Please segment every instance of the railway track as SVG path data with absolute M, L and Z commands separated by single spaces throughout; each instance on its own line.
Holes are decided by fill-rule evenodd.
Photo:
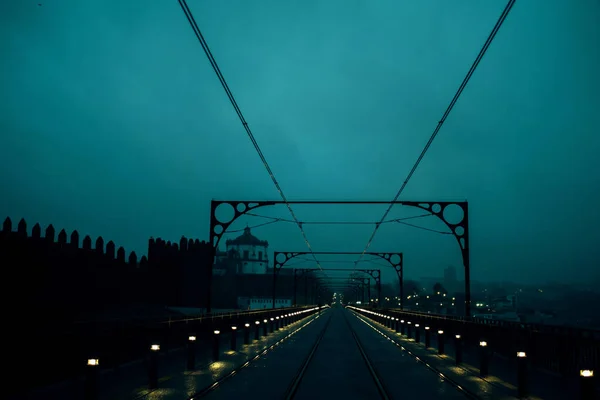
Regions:
M 283 398 L 286 400 L 290 400 L 294 399 L 304 377 L 309 368 L 320 345 L 329 327 L 332 318 L 343 318 L 361 357 L 367 369 L 381 399 L 385 400 L 389 400 L 390 397 L 365 350 L 357 334 L 348 320 L 346 311 L 340 311 L 336 313 L 342 317 L 334 316 L 332 312 L 326 324 L 318 336 L 309 354 L 303 362 L 297 374 L 294 378 L 287 392 Z

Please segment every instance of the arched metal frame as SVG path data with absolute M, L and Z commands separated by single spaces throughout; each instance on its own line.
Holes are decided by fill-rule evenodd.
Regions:
M 368 287 L 368 296 L 370 300 L 370 277 L 362 277 L 352 276 L 346 277 L 322 277 L 322 279 L 339 280 L 348 280 L 355 284 L 355 286 L 357 282 L 361 289 L 361 302 L 364 303 L 365 297 L 364 289 Z M 294 304 L 297 304 L 297 279 L 300 275 L 305 277 L 305 289 L 304 298 L 307 299 L 308 297 L 308 284 L 306 279 L 308 273 L 319 271 L 322 271 L 322 269 L 316 268 L 302 268 L 298 269 L 294 269 Z M 334 268 L 329 270 L 335 270 Z
M 277 277 L 280 270 L 284 267 L 287 262 L 296 257 L 303 255 L 313 254 L 318 255 L 357 255 L 362 253 L 356 252 L 308 252 L 304 251 L 294 252 L 281 252 L 275 251 L 273 258 L 273 308 L 275 308 L 276 302 L 276 297 Z M 388 261 L 394 268 L 399 276 L 401 287 L 403 283 L 403 253 L 363 253 L 368 255 L 378 256 Z M 363 272 L 370 275 L 376 282 L 378 290 L 378 298 L 377 305 L 379 306 L 381 287 L 381 269 L 329 269 L 319 268 L 316 270 L 345 271 Z M 399 256 L 399 262 L 395 263 L 391 260 L 394 255 Z M 279 255 L 283 255 L 286 259 L 281 262 L 277 260 Z
M 357 204 L 395 204 L 415 207 L 431 213 L 447 225 L 459 244 L 463 261 L 465 277 L 465 315 L 469 318 L 471 306 L 470 279 L 470 268 L 468 216 L 468 201 L 396 201 L 390 202 L 380 201 L 267 201 L 224 200 L 211 200 L 210 241 L 213 247 L 213 262 L 219 242 L 230 225 L 238 218 L 248 212 L 257 208 L 281 204 L 329 204 L 334 205 Z M 217 208 L 223 204 L 230 205 L 235 213 L 233 217 L 229 222 L 219 221 L 216 215 Z M 458 206 L 463 212 L 462 220 L 456 223 L 450 222 L 443 213 L 449 206 Z M 212 265 L 208 275 L 207 312 L 211 312 L 211 301 Z

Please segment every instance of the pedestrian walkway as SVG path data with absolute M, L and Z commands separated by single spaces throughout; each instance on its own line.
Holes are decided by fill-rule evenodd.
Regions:
M 453 340 L 446 340 L 444 346 L 444 355 L 438 355 L 437 333 L 431 333 L 429 349 L 424 347 L 425 335 L 422 331 L 419 344 L 412 338 L 408 338 L 388 328 L 361 315 L 361 319 L 390 338 L 401 347 L 433 368 L 461 385 L 481 398 L 517 398 L 517 368 L 516 363 L 494 355 L 487 377 L 479 377 L 479 368 L 480 362 L 478 349 L 467 348 L 463 349 L 461 365 L 457 366 L 454 357 L 456 353 L 455 345 Z M 547 400 L 561 400 L 573 398 L 578 394 L 579 390 L 575 381 L 567 380 L 532 369 L 528 370 L 528 394 L 527 399 L 534 400 L 542 399 Z
M 230 350 L 230 336 L 225 334 L 220 343 L 220 360 L 212 363 L 210 346 L 203 346 L 197 355 L 196 364 L 198 368 L 193 371 L 185 371 L 187 350 L 181 347 L 160 356 L 158 362 L 158 389 L 148 390 L 148 365 L 146 360 L 139 360 L 109 371 L 98 376 L 98 400 L 141 400 L 145 399 L 178 400 L 186 400 L 243 365 L 258 355 L 267 351 L 272 345 L 278 347 L 285 339 L 301 332 L 313 323 L 319 314 L 315 314 L 265 336 L 261 336 L 259 340 L 251 340 L 250 344 L 244 346 L 242 334 L 237 336 L 237 351 Z M 10 400 L 22 400 L 40 398 L 47 400 L 80 400 L 84 391 L 82 381 L 78 380 L 16 396 Z
M 212 390 L 207 396 L 207 400 L 238 400 L 242 398 L 252 399 L 257 398 L 266 399 L 283 399 L 299 369 L 301 364 L 305 360 L 318 336 L 329 320 L 331 311 L 324 311 L 320 317 L 284 342 L 276 349 L 239 372 L 235 377 Z

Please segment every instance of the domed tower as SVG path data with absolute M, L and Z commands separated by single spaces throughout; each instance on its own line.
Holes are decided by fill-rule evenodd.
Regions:
M 239 254 L 240 260 L 240 266 L 237 273 L 248 274 L 266 274 L 268 263 L 268 256 L 267 254 L 268 242 L 260 239 L 251 234 L 250 228 L 247 226 L 244 230 L 243 234 L 236 238 L 232 239 L 226 241 L 226 248 L 228 253 L 233 250 Z

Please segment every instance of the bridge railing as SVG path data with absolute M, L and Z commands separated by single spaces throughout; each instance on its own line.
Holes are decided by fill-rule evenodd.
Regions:
M 534 366 L 567 376 L 574 376 L 584 369 L 600 370 L 600 330 L 538 324 L 527 324 L 518 322 L 493 320 L 479 318 L 441 315 L 391 309 L 379 310 L 379 312 L 407 321 L 425 326 L 430 326 L 431 331 L 443 330 L 447 337 L 453 337 L 458 334 L 465 345 L 471 347 L 477 347 L 482 340 L 488 344 L 490 350 L 512 360 L 516 357 L 517 352 L 526 352 L 528 359 Z

